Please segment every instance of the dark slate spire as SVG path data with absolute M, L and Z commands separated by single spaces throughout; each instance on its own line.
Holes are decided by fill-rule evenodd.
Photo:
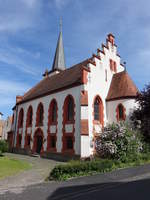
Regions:
M 54 59 L 52 69 L 52 71 L 59 70 L 65 70 L 66 68 L 65 63 L 64 48 L 63 44 L 62 31 L 62 21 L 60 21 L 60 31 L 58 40 L 56 50 Z

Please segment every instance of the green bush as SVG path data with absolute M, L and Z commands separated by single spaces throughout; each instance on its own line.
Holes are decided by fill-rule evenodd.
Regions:
M 3 153 L 8 151 L 8 143 L 6 141 L 2 140 L 0 140 L 0 152 Z
M 66 180 L 66 179 L 71 177 L 80 176 L 84 175 L 93 174 L 97 172 L 99 172 L 99 173 L 111 171 L 116 168 L 115 162 L 114 161 L 105 159 L 106 160 L 102 160 L 84 161 L 73 161 L 65 165 L 59 165 L 54 168 L 50 174 L 49 179 L 62 180 Z

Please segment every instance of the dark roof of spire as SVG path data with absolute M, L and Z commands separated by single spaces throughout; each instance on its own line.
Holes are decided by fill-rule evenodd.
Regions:
M 64 70 L 66 69 L 65 60 L 64 51 L 63 40 L 62 35 L 62 31 L 60 31 L 60 32 L 57 44 L 55 55 L 52 68 L 52 71 L 59 70 Z

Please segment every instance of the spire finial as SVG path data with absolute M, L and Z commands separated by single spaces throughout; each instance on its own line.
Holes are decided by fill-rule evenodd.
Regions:
M 59 22 L 60 28 L 60 32 L 62 32 L 62 17 L 60 17 L 60 24 Z

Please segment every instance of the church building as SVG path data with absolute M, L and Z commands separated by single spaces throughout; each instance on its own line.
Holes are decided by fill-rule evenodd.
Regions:
M 41 81 L 22 96 L 16 96 L 16 104 L 13 109 L 13 119 L 12 130 L 14 151 L 22 153 L 32 154 L 36 153 L 46 157 L 57 156 L 62 156 L 66 155 L 71 156 L 78 156 L 82 158 L 88 157 L 94 154 L 95 150 L 94 139 L 100 134 L 102 134 L 103 127 L 114 122 L 115 123 L 122 121 L 128 120 L 133 110 L 137 105 L 135 100 L 138 90 L 126 70 L 125 66 L 121 62 L 121 58 L 117 51 L 117 47 L 115 43 L 115 37 L 110 32 L 106 39 L 106 44 L 102 44 L 102 48 L 97 48 L 97 53 L 92 55 L 87 59 L 69 68 L 66 68 L 63 44 L 62 31 L 60 31 L 53 63 L 52 67 L 50 71 L 46 70 Z

